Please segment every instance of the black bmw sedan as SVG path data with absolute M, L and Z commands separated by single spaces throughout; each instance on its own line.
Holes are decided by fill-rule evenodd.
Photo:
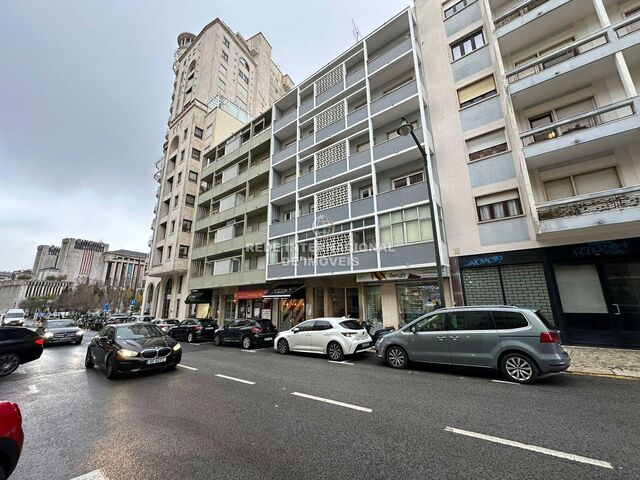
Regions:
M 84 365 L 89 369 L 97 365 L 104 367 L 107 379 L 112 379 L 122 373 L 130 373 L 159 368 L 172 369 L 180 362 L 182 353 L 180 344 L 175 340 L 167 336 L 155 324 L 135 322 L 123 324 L 107 325 L 94 337 L 88 347 Z

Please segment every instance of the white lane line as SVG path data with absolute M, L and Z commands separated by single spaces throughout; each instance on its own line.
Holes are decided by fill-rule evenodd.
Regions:
M 495 380 L 490 380 L 495 383 L 500 383 L 512 385 L 520 385 L 520 384 L 513 382 L 502 380 L 497 380 L 493 379 Z
M 371 413 L 372 409 L 364 407 L 346 403 L 324 398 L 298 392 L 291 392 L 292 395 L 300 397 L 314 400 L 330 404 L 352 409 L 369 413 Z
M 614 467 L 608 462 L 589 458 L 573 454 L 522 443 L 491 436 L 469 431 L 454 428 L 446 426 L 444 430 L 449 432 L 480 439 L 513 447 L 531 451 L 547 455 L 592 465 L 610 469 Z
M 108 480 L 107 478 L 101 470 L 95 470 L 86 474 L 76 477 L 70 480 Z
M 28 388 L 29 392 L 28 390 L 27 394 L 34 394 L 39 393 L 39 391 L 35 385 L 29 385 Z
M 218 377 L 234 381 L 246 384 L 255 385 L 255 382 L 250 381 L 237 378 L 220 374 L 216 374 L 215 376 Z
M 182 368 L 194 371 L 195 371 L 199 370 L 196 368 L 181 364 L 178 364 L 177 366 Z
M 355 365 L 352 363 L 350 363 L 346 361 L 334 361 L 330 360 L 327 362 L 331 363 L 345 365 Z
M 201 344 L 199 343 L 191 343 L 191 345 L 197 346 L 201 346 Z
M 241 352 L 250 353 L 256 353 L 256 351 L 255 350 L 251 350 L 241 349 Z

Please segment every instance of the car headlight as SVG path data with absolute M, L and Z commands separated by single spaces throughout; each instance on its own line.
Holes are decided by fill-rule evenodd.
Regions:
M 54 334 L 50 332 L 46 332 L 43 336 L 45 337 L 43 338 L 50 339 L 48 338 L 53 338 Z
M 82 330 L 78 330 L 76 333 L 77 336 L 81 336 L 83 335 L 83 331 Z
M 125 358 L 127 358 L 134 357 L 138 355 L 138 352 L 133 351 L 125 349 L 120 349 L 118 352 L 119 355 Z
M 173 351 L 179 351 L 181 349 L 181 345 L 178 343 L 174 346 L 173 347 Z

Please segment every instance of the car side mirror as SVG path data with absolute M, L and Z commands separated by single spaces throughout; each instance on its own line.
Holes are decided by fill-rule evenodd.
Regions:
M 413 326 L 410 328 L 410 332 L 415 334 L 416 332 L 417 334 L 417 330 L 415 326 Z
M 293 333 L 297 333 L 301 330 L 300 329 L 296 327 L 292 329 L 292 330 Z

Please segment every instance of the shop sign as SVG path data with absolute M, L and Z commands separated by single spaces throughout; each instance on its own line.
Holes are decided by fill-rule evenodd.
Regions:
M 258 299 L 262 298 L 267 291 L 266 289 L 262 290 L 242 290 L 234 292 L 234 300 L 247 300 Z
M 393 271 L 363 273 L 357 274 L 357 282 L 373 282 L 396 281 L 432 279 L 437 278 L 437 273 L 435 269 L 419 269 L 415 270 Z M 443 265 L 443 274 L 447 276 L 447 268 Z
M 471 259 L 465 262 L 462 266 L 462 268 L 481 267 L 486 266 L 497 265 L 501 264 L 504 259 L 502 255 L 490 255 L 492 256 L 479 257 Z
M 576 246 L 572 253 L 574 256 L 579 258 L 597 256 L 607 256 L 624 255 L 628 254 L 628 245 L 625 241 L 620 242 L 612 241 L 603 241 L 601 242 L 594 242 L 582 245 Z

